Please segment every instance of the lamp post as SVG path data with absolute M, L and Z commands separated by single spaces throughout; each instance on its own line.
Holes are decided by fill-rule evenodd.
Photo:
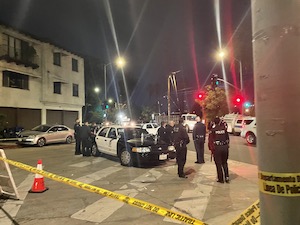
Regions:
M 113 63 L 111 62 L 103 65 L 104 77 L 104 81 L 105 89 L 104 87 L 105 100 L 107 100 L 107 66 L 111 65 Z M 123 57 L 118 57 L 115 62 L 116 66 L 119 68 L 123 68 L 126 63 L 126 62 Z
M 239 67 L 240 79 L 240 90 L 243 91 L 243 77 L 242 64 L 241 60 L 239 60 L 234 57 L 233 58 L 234 60 L 239 63 Z M 224 59 L 226 56 L 226 52 L 224 50 L 220 50 L 217 55 L 219 55 L 217 56 L 221 59 Z

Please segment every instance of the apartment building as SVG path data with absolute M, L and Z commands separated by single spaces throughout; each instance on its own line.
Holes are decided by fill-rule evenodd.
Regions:
M 44 42 L 6 26 L 0 24 L 0 113 L 6 117 L 3 126 L 8 127 L 20 126 L 27 129 L 40 124 L 64 124 L 72 127 L 76 118 L 81 118 L 85 99 L 84 92 L 84 62 L 83 58 L 56 46 L 50 43 Z

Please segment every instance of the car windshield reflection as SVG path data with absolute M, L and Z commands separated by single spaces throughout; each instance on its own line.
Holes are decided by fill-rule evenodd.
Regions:
M 118 134 L 119 134 L 122 136 L 120 137 L 125 137 L 127 139 L 141 138 L 142 134 L 144 135 L 148 135 L 148 132 L 146 130 L 139 128 L 129 128 L 123 129 L 125 128 L 122 128 L 118 129 Z
M 38 126 L 33 128 L 32 131 L 46 132 L 46 131 L 50 129 L 50 126 L 46 125 L 40 125 Z

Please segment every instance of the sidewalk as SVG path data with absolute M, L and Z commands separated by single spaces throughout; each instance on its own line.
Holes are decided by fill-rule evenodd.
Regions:
M 228 160 L 230 179 L 230 183 L 221 184 L 216 182 L 216 170 L 214 161 L 210 162 L 210 155 L 205 154 L 206 163 L 202 165 L 197 175 L 201 181 L 202 185 L 201 190 L 208 190 L 203 192 L 203 198 L 205 195 L 208 199 L 203 201 L 204 207 L 204 212 L 202 217 L 202 221 L 210 225 L 228 225 L 241 215 L 241 214 L 259 198 L 259 192 L 257 182 L 258 182 L 257 173 L 257 166 L 232 160 Z
M 6 149 L 17 148 L 19 147 L 16 142 L 17 142 L 17 138 L 8 138 L 6 139 L 0 139 L 0 149 L 4 149 L 4 150 Z

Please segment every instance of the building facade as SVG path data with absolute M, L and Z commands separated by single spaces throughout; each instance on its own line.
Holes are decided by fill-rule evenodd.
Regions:
M 83 58 L 51 44 L 46 42 L 41 41 L 5 26 L 0 25 L 0 114 L 5 117 L 3 127 L 11 127 L 20 126 L 28 129 L 40 124 L 64 124 L 72 127 L 76 118 L 82 118 L 82 109 L 85 100 L 84 91 L 84 62 Z

